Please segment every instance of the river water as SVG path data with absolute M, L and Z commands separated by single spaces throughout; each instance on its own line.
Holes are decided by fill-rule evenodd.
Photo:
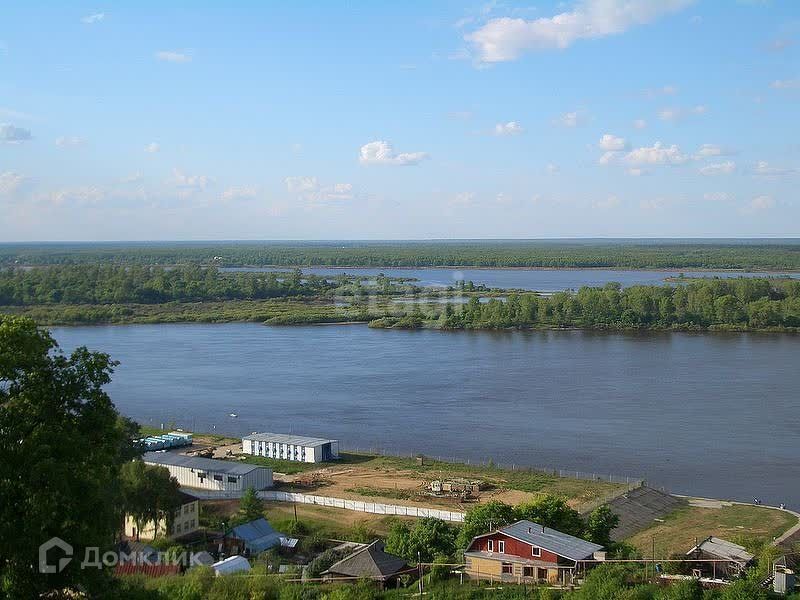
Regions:
M 800 508 L 800 411 L 798 407 L 800 336 L 777 334 L 608 333 L 572 331 L 522 332 L 459 332 L 375 330 L 359 325 L 272 327 L 255 324 L 171 324 L 54 328 L 54 335 L 66 350 L 79 345 L 108 352 L 121 363 L 108 390 L 121 411 L 147 424 L 176 422 L 179 426 L 237 434 L 261 431 L 289 432 L 337 438 L 347 447 L 381 447 L 395 451 L 579 470 L 593 473 L 638 476 L 673 492 L 749 501 L 755 498 Z
M 616 270 L 608 269 L 464 269 L 442 268 L 347 268 L 308 267 L 301 270 L 305 273 L 329 277 L 343 274 L 358 275 L 371 278 L 381 273 L 389 277 L 417 279 L 416 284 L 425 287 L 441 287 L 454 286 L 458 280 L 471 281 L 492 288 L 509 288 L 531 290 L 543 292 L 554 292 L 569 289 L 576 290 L 583 286 L 602 286 L 610 282 L 617 282 L 626 287 L 634 285 L 663 285 L 665 278 L 680 276 L 680 271 Z M 686 277 L 768 277 L 785 276 L 798 277 L 798 274 L 724 271 L 686 271 Z M 222 271 L 266 272 L 283 270 L 269 267 L 222 268 Z

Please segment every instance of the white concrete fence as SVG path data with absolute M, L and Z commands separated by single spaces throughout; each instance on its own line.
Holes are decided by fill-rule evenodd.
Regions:
M 258 492 L 258 496 L 262 499 L 268 501 L 286 502 L 302 504 L 309 504 L 380 515 L 390 515 L 416 517 L 432 517 L 452 522 L 463 522 L 465 513 L 422 507 L 418 507 L 377 503 L 324 496 L 310 495 L 302 493 L 266 490 Z M 181 488 L 185 492 L 198 498 L 211 500 L 216 499 L 235 499 L 241 497 L 242 492 L 216 491 Z

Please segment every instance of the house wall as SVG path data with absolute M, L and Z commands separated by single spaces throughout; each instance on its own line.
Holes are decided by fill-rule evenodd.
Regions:
M 124 530 L 127 537 L 137 540 L 137 532 L 139 540 L 151 540 L 159 536 L 176 537 L 183 536 L 196 531 L 200 528 L 199 521 L 199 501 L 195 500 L 182 505 L 176 512 L 174 516 L 171 530 L 167 532 L 166 519 L 159 520 L 158 524 L 151 520 L 143 524 L 141 530 L 137 531 L 137 525 L 133 517 L 126 515 Z
M 467 576 L 472 579 L 480 579 L 494 581 L 531 582 L 540 580 L 539 574 L 544 574 L 546 580 L 550 583 L 558 583 L 560 574 L 558 568 L 545 568 L 533 567 L 533 571 L 529 571 L 530 575 L 526 575 L 525 565 L 517 563 L 511 563 L 512 573 L 503 573 L 503 560 L 499 558 L 488 558 L 468 556 L 465 559 L 465 571 Z
M 503 541 L 505 545 L 505 550 L 504 554 L 516 556 L 529 560 L 536 560 L 544 562 L 557 563 L 559 559 L 557 555 L 541 547 L 540 556 L 533 556 L 532 551 L 532 545 L 500 533 L 497 533 L 490 536 L 476 540 L 473 546 L 469 547 L 471 551 L 478 551 L 489 552 L 489 540 L 493 540 L 494 546 L 493 553 L 498 554 L 498 542 Z

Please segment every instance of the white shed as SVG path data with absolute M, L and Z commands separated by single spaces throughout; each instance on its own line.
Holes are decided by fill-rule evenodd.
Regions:
M 262 490 L 273 486 L 272 469 L 238 462 L 194 457 L 168 452 L 148 452 L 143 457 L 144 463 L 162 466 L 168 469 L 172 476 L 176 478 L 180 486 L 207 490 L 228 491 L 243 491 L 251 487 L 257 490 Z
M 230 574 L 240 572 L 246 572 L 251 570 L 251 565 L 247 559 L 238 555 L 233 555 L 223 560 L 213 564 L 212 566 L 217 576 Z

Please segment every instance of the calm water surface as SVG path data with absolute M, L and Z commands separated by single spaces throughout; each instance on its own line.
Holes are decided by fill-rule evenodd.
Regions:
M 646 477 L 652 484 L 691 494 L 800 505 L 800 411 L 798 407 L 800 335 L 622 334 L 579 332 L 500 333 L 374 330 L 363 326 L 268 327 L 255 324 L 178 324 L 55 328 L 54 335 L 67 350 L 79 345 L 107 352 L 121 362 L 109 391 L 120 410 L 150 425 L 174 421 L 187 428 L 242 434 L 257 430 L 282 431 L 333 437 L 352 447 L 374 447 L 447 456 Z
M 343 273 L 373 277 L 381 273 L 389 277 L 412 278 L 419 280 L 416 284 L 427 287 L 441 287 L 454 286 L 458 280 L 471 281 L 493 288 L 509 288 L 551 292 L 573 289 L 577 290 L 582 286 L 602 286 L 610 282 L 618 282 L 627 287 L 633 285 L 662 285 L 666 277 L 677 277 L 681 272 L 634 270 L 581 269 L 471 269 L 426 268 L 422 269 L 336 268 L 309 267 L 301 270 L 306 273 L 332 277 Z M 776 273 L 735 272 L 721 272 L 703 271 L 684 273 L 691 277 L 765 277 L 781 275 Z M 278 270 L 273 268 L 228 268 L 221 270 L 232 271 L 265 272 Z M 795 272 L 792 277 L 800 276 Z

